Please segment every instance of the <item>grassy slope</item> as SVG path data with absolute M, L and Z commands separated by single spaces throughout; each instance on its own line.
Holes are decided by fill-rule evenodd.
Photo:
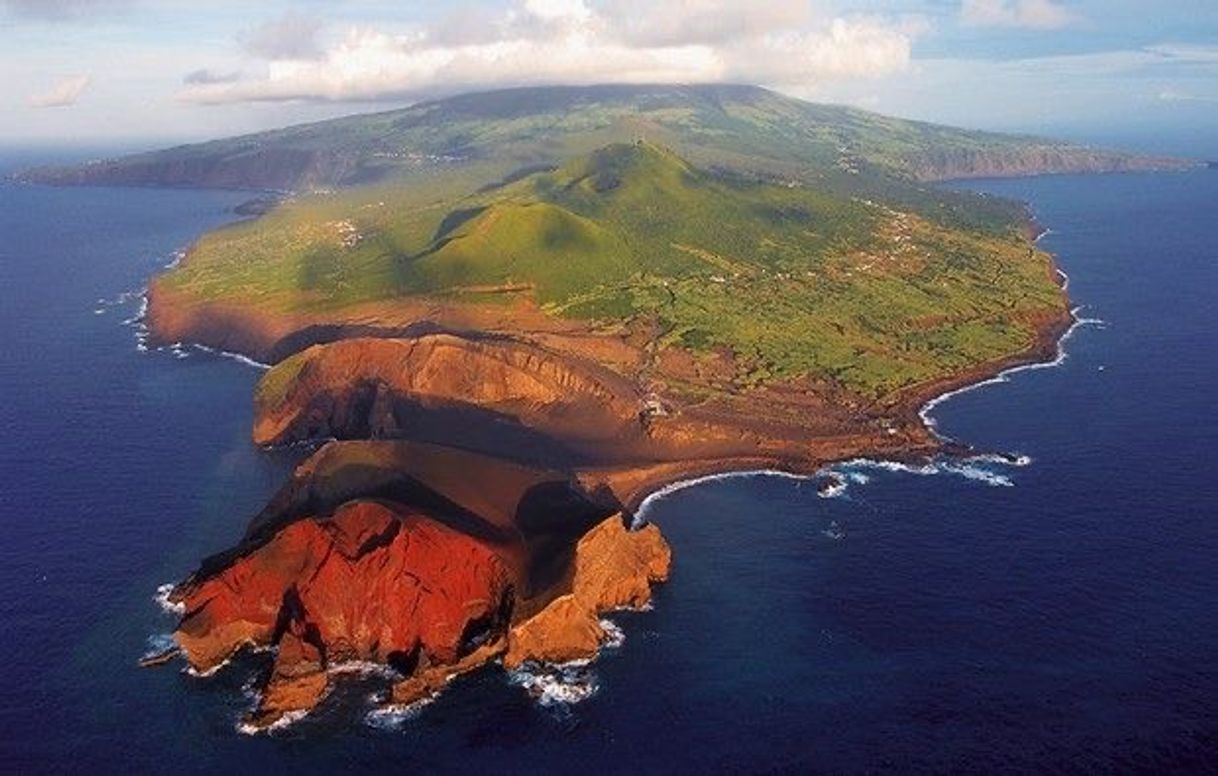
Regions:
M 525 88 L 458 96 L 388 112 L 349 117 L 149 153 L 32 177 L 59 182 L 141 183 L 279 188 L 299 191 L 397 180 L 418 184 L 438 174 L 477 178 L 482 185 L 524 168 L 558 164 L 608 144 L 644 138 L 669 148 L 703 169 L 723 168 L 777 180 L 794 180 L 826 190 L 885 201 L 936 219 L 954 218 L 963 226 L 979 226 L 1008 216 L 1008 206 L 922 186 L 919 179 L 969 174 L 970 170 L 1035 171 L 1113 169 L 1145 160 L 1040 139 L 976 132 L 892 118 L 842 106 L 812 104 L 756 87 L 732 85 L 622 85 L 614 86 Z
M 204 299 L 221 299 L 273 309 L 322 311 L 405 295 L 439 296 L 485 303 L 530 293 L 547 312 L 610 327 L 641 316 L 661 324 L 660 345 L 702 352 L 725 345 L 737 354 L 745 384 L 801 375 L 822 376 L 873 398 L 1023 349 L 1036 333 L 1027 318 L 1061 305 L 1046 255 L 1030 250 L 1009 218 L 963 228 L 950 216 L 936 220 L 810 185 L 768 182 L 708 172 L 651 143 L 609 145 L 549 171 L 524 176 L 492 189 L 474 190 L 474 180 L 442 175 L 425 186 L 392 185 L 299 199 L 260 219 L 206 235 L 186 264 L 163 281 Z

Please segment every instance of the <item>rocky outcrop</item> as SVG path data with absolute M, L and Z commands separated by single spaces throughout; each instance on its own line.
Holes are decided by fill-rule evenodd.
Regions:
M 592 530 L 580 540 L 576 548 L 570 591 L 557 597 L 537 613 L 515 625 L 510 632 L 504 662 L 512 668 L 526 661 L 554 662 L 558 663 L 594 657 L 606 636 L 598 615 L 615 609 L 644 607 L 651 601 L 651 586 L 668 578 L 671 562 L 671 549 L 653 524 L 629 531 L 621 519 L 610 518 Z
M 274 366 L 261 380 L 255 394 L 254 441 L 265 446 L 328 439 L 406 439 L 476 451 L 497 458 L 556 468 L 637 467 L 668 461 L 717 461 L 717 470 L 758 463 L 802 472 L 846 447 L 863 452 L 924 446 L 928 441 L 916 418 L 903 425 L 898 435 L 844 403 L 834 404 L 809 391 L 762 391 L 690 405 L 666 404 L 662 414 L 652 408 L 660 401 L 614 370 L 571 352 L 558 352 L 529 341 L 500 336 L 478 338 L 445 333 L 396 338 L 355 338 L 311 347 Z
M 260 729 L 308 712 L 326 697 L 347 664 L 379 664 L 396 677 L 385 696 L 392 704 L 410 703 L 440 691 L 451 678 L 505 656 L 513 666 L 523 660 L 561 660 L 594 656 L 605 635 L 598 616 L 611 608 L 644 605 L 650 598 L 651 585 L 667 577 L 670 553 L 656 527 L 630 531 L 612 503 L 597 501 L 572 474 L 523 466 L 464 451 L 406 441 L 331 442 L 312 456 L 255 520 L 237 548 L 209 559 L 170 596 L 185 612 L 174 636 L 180 652 L 194 671 L 207 675 L 244 649 L 274 648 L 275 657 L 246 725 Z
M 254 441 L 266 445 L 318 439 L 412 439 L 459 447 L 513 460 L 578 465 L 639 443 L 646 435 L 639 419 L 641 401 L 632 383 L 596 364 L 509 339 L 471 339 L 444 333 L 399 339 L 353 339 L 312 347 L 280 363 L 264 376 L 256 392 Z
M 275 444 L 322 437 L 354 438 L 401 437 L 406 429 L 430 417 L 477 411 L 501 433 L 515 427 L 519 432 L 571 437 L 578 431 L 590 440 L 613 438 L 637 423 L 640 400 L 632 384 L 607 369 L 567 357 L 561 358 L 541 348 L 508 339 L 470 339 L 448 334 L 438 334 L 402 339 L 351 339 L 310 348 L 278 364 L 261 382 L 256 393 L 254 439 L 258 444 Z
M 906 166 L 918 180 L 929 181 L 976 178 L 1015 177 L 1047 174 L 1132 172 L 1181 170 L 1196 166 L 1196 162 L 1165 157 L 1144 156 L 1092 149 L 1063 143 L 1056 144 L 1030 140 L 1023 144 L 1009 143 L 990 148 L 957 148 L 947 145 L 927 150 L 906 160 Z
M 252 723 L 267 726 L 289 712 L 310 710 L 326 692 L 328 670 L 350 661 L 369 661 L 386 665 L 407 676 L 429 667 L 454 665 L 506 629 L 514 600 L 513 575 L 492 546 L 446 527 L 415 507 L 357 500 L 344 505 L 330 517 L 296 521 L 269 541 L 215 573 L 185 582 L 173 596 L 187 610 L 174 636 L 187 662 L 200 674 L 214 670 L 243 647 L 278 647 L 274 666 Z

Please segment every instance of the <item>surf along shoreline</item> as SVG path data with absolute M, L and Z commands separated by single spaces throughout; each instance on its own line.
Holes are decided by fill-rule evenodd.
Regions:
M 496 661 L 512 666 L 591 660 L 609 637 L 604 628 L 587 625 L 616 608 L 648 605 L 651 585 L 667 577 L 670 551 L 646 517 L 650 504 L 677 490 L 724 477 L 771 475 L 824 480 L 834 464 L 862 460 L 922 466 L 940 456 L 958 460 L 985 454 L 938 433 L 929 412 L 943 400 L 1019 370 L 1060 361 L 1064 339 L 1083 322 L 1068 302 L 1067 278 L 1051 255 L 1048 265 L 1061 292 L 1061 311 L 1035 322 L 1037 336 L 1023 351 L 909 388 L 881 413 L 857 413 L 820 438 L 770 418 L 734 417 L 693 407 L 639 411 L 644 396 L 619 387 L 590 354 L 575 352 L 551 332 L 517 338 L 507 331 L 421 325 L 413 308 L 388 323 L 367 318 L 328 322 L 188 302 L 153 279 L 147 293 L 146 329 L 151 346 L 190 344 L 251 363 L 294 364 L 291 384 L 268 399 L 276 368 L 266 374 L 255 398 L 254 441 L 264 446 L 328 442 L 308 459 L 232 550 L 205 560 L 167 599 L 185 612 L 175 634 L 176 647 L 147 664 L 159 665 L 182 653 L 194 673 L 210 676 L 243 650 L 272 648 L 278 657 L 242 730 L 276 730 L 304 716 L 330 693 L 343 665 L 353 660 L 388 665 L 397 678 L 384 692 L 382 708 L 400 708 L 433 697 L 451 678 Z M 284 537 L 302 523 L 321 525 L 333 538 L 335 517 L 369 502 L 390 504 L 396 513 L 363 518 L 360 526 L 433 521 L 468 537 L 491 527 L 510 537 L 490 543 L 489 563 L 503 565 L 498 613 L 487 611 L 464 624 L 484 629 L 471 641 L 464 632 L 437 647 L 428 633 L 413 633 L 413 658 L 386 658 L 381 646 L 340 654 L 323 638 L 301 638 L 315 623 L 286 606 L 276 610 L 273 625 L 232 636 L 242 602 L 230 601 L 226 612 L 206 612 L 209 590 L 234 575 L 271 576 L 257 561 L 261 554 L 283 551 Z M 543 530 L 520 522 L 538 488 L 560 483 L 571 500 L 553 502 Z M 467 395 L 472 381 L 517 383 L 523 365 L 552 383 L 503 395 Z M 446 383 L 442 374 L 425 385 L 386 362 L 421 371 L 430 363 L 457 376 Z M 452 454 L 459 480 L 438 473 L 421 459 Z M 554 528 L 564 507 L 583 514 L 570 530 Z M 631 528 L 625 539 L 586 543 L 617 525 Z M 585 568 L 600 568 L 595 592 L 581 594 Z M 506 499 L 496 510 L 479 492 L 488 483 Z M 610 408 L 601 416 L 577 400 L 583 392 Z M 601 419 L 612 427 L 604 436 L 579 427 Z M 1044 232 L 1029 218 L 1026 238 L 1030 245 Z M 554 565 L 541 581 L 534 568 Z M 444 436 L 459 427 L 459 439 Z

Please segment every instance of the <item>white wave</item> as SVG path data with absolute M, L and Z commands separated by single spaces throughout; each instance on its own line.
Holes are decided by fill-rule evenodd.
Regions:
M 846 478 L 839 478 L 824 485 L 817 490 L 817 497 L 828 499 L 840 497 L 846 493 L 848 485 Z
M 1068 352 L 1065 347 L 1079 329 L 1086 327 L 1106 328 L 1107 323 L 1100 318 L 1079 317 L 1080 307 L 1075 307 L 1071 312 L 1074 319 L 1071 325 L 1059 339 L 1056 345 L 1056 355 L 1052 360 L 1013 366 L 988 379 L 967 385 L 935 397 L 925 403 L 919 411 L 919 417 L 930 431 L 942 440 L 951 441 L 950 438 L 938 432 L 936 419 L 931 416 L 931 412 L 942 403 L 956 396 L 973 391 L 986 386 L 1009 382 L 1009 378 L 1013 375 L 1022 372 L 1060 367 L 1068 359 Z
M 925 463 L 916 465 L 893 461 L 866 459 L 853 459 L 836 465 L 836 471 L 847 472 L 859 469 L 869 469 L 925 476 L 945 474 L 954 475 L 997 487 L 1011 487 L 1015 484 L 1010 478 L 976 465 L 980 457 L 964 459 L 959 461 L 948 459 L 933 459 Z M 994 456 L 996 460 L 1001 456 Z
M 217 356 L 231 359 L 243 364 L 263 370 L 269 370 L 271 365 L 255 360 L 239 353 L 217 349 L 197 343 L 192 343 L 191 347 L 198 351 Z
M 186 254 L 186 250 L 180 249 L 171 253 L 171 258 L 169 262 L 163 265 L 163 269 L 170 270 L 179 266 Z
M 1033 459 L 1029 456 L 1023 454 L 1015 453 L 1004 454 L 1000 453 L 988 453 L 971 456 L 964 459 L 965 461 L 993 464 L 1021 468 L 1031 465 Z
M 291 711 L 284 714 L 269 725 L 255 725 L 245 720 L 237 722 L 236 728 L 239 732 L 245 735 L 270 734 L 284 730 L 307 717 L 308 711 Z
M 845 537 L 845 532 L 837 522 L 832 520 L 828 528 L 822 532 L 823 535 L 835 541 L 839 541 Z
M 219 663 L 205 670 L 201 671 L 189 665 L 183 669 L 183 673 L 194 678 L 204 679 L 212 677 L 217 673 L 231 664 L 233 658 L 230 656 Z
M 636 528 L 647 523 L 646 514 L 654 503 L 674 493 L 710 482 L 753 477 L 771 477 L 804 481 L 816 481 L 830 475 L 838 477 L 841 482 L 818 492 L 818 496 L 829 498 L 840 496 L 847 490 L 850 483 L 866 484 L 871 480 L 865 470 L 879 470 L 927 476 L 941 474 L 951 474 L 993 486 L 1010 487 L 1015 485 L 1010 478 L 983 468 L 977 464 L 987 463 L 1020 467 L 1031 464 L 1032 458 L 1021 454 L 982 454 L 957 460 L 945 459 L 933 459 L 921 465 L 913 465 L 895 461 L 858 458 L 831 464 L 812 474 L 805 475 L 770 469 L 745 470 L 702 476 L 670 484 L 648 495 L 641 503 L 631 525 Z
M 142 325 L 147 315 L 148 307 L 148 301 L 146 292 L 141 292 L 139 304 L 134 315 L 122 321 L 123 325 Z
M 165 583 L 157 587 L 154 599 L 164 612 L 171 615 L 180 616 L 185 613 L 186 607 L 184 603 L 171 601 L 170 597 L 177 586 L 172 583 Z
M 145 651 L 141 657 L 141 660 L 147 660 L 163 656 L 178 649 L 178 645 L 171 633 L 158 633 L 149 635 L 146 640 L 146 647 Z
M 640 502 L 632 523 L 632 528 L 637 528 L 647 523 L 645 515 L 652 504 L 682 490 L 711 482 L 763 476 L 804 481 L 816 479 L 820 474 L 804 475 L 773 469 L 751 469 L 725 472 L 700 476 L 671 483 L 651 493 Z
M 557 665 L 527 663 L 519 668 L 508 672 L 509 681 L 513 684 L 521 687 L 542 707 L 562 709 L 586 700 L 596 694 L 599 689 L 599 683 L 595 674 L 585 666 L 572 663 Z
M 607 619 L 600 619 L 599 624 L 605 635 L 600 648 L 611 650 L 618 649 L 626 642 L 626 636 L 623 630 L 615 623 Z
M 430 705 L 439 697 L 439 693 L 434 693 L 428 696 L 407 704 L 388 704 L 379 706 L 368 711 L 364 718 L 366 724 L 378 728 L 388 730 L 398 730 L 407 722 L 416 718 L 422 713 L 423 709 Z M 375 695 L 372 700 L 376 700 Z
M 650 601 L 649 601 L 639 606 L 627 605 L 620 606 L 613 609 L 614 612 L 649 612 L 654 610 L 654 604 Z

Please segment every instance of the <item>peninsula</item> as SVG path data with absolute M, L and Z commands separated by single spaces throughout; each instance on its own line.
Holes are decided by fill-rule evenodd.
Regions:
M 272 363 L 255 391 L 254 443 L 318 445 L 233 549 L 204 561 L 169 597 L 184 612 L 175 637 L 182 656 L 200 674 L 214 670 L 245 648 L 276 648 L 249 724 L 262 728 L 313 710 L 354 662 L 386 668 L 385 704 L 409 704 L 439 691 L 452 677 L 491 664 L 593 658 L 606 635 L 598 615 L 613 608 L 642 606 L 669 572 L 671 553 L 657 529 L 636 519 L 641 500 L 670 482 L 721 472 L 767 468 L 812 476 L 829 462 L 858 457 L 909 459 L 963 452 L 930 432 L 918 413 L 927 400 L 1015 365 L 1050 358 L 1073 317 L 1053 259 L 1035 246 L 1032 220 L 1019 204 L 935 187 L 930 181 L 949 177 L 1181 168 L 1188 163 L 902 121 L 842 107 L 815 105 L 747 86 L 617 86 L 506 90 L 65 169 L 32 171 L 27 177 L 45 182 L 247 187 L 293 191 L 265 214 L 206 235 L 149 287 L 147 321 L 155 343 L 194 342 Z

